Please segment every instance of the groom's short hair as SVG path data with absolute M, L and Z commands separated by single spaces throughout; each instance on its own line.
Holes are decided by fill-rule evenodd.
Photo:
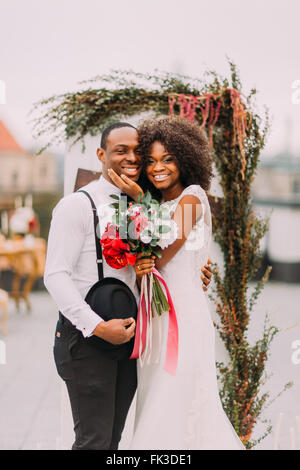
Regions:
M 133 128 L 133 129 L 137 130 L 134 126 L 128 123 L 124 122 L 118 121 L 105 128 L 102 133 L 101 138 L 100 147 L 106 150 L 107 140 L 111 131 L 118 128 L 129 127 Z

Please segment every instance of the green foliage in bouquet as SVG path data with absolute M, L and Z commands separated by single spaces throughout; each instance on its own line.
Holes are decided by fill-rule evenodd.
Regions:
M 154 255 L 161 258 L 161 254 L 159 248 L 159 243 L 161 235 L 171 231 L 170 225 L 170 218 L 169 211 L 160 206 L 157 200 L 153 199 L 151 194 L 148 190 L 142 197 L 140 193 L 137 202 L 131 202 L 127 205 L 127 197 L 123 198 L 122 196 L 114 195 L 109 196 L 116 201 L 110 204 L 114 211 L 112 223 L 117 225 L 121 238 L 127 241 L 131 248 L 132 254 L 141 253 L 148 257 L 150 255 Z M 136 215 L 139 215 L 138 227 L 136 225 Z M 143 220 L 146 221 L 145 228 L 142 228 Z M 136 231 L 137 228 L 140 230 Z
M 213 214 L 213 231 L 215 240 L 221 248 L 224 259 L 223 273 L 214 265 L 215 288 L 212 295 L 220 321 L 216 326 L 228 353 L 229 360 L 227 364 L 219 363 L 218 368 L 221 387 L 220 393 L 224 408 L 238 434 L 249 450 L 270 432 L 271 426 L 267 425 L 265 433 L 257 439 L 253 440 L 253 430 L 264 409 L 271 402 L 268 392 L 261 392 L 266 379 L 265 369 L 272 341 L 279 330 L 265 322 L 265 327 L 261 337 L 251 344 L 248 338 L 248 328 L 255 303 L 269 276 L 269 267 L 250 293 L 250 283 L 261 265 L 260 241 L 268 229 L 268 221 L 258 217 L 253 213 L 250 190 L 254 179 L 261 150 L 264 146 L 269 125 L 267 112 L 263 119 L 255 112 L 254 99 L 256 91 L 252 89 L 248 96 L 243 95 L 241 83 L 235 66 L 230 61 L 231 74 L 230 79 L 224 78 L 213 72 L 206 73 L 202 80 L 167 73 L 145 74 L 115 70 L 109 75 L 103 75 L 83 84 L 89 83 L 89 87 L 80 91 L 51 97 L 36 104 L 34 110 L 41 113 L 34 121 L 35 137 L 52 134 L 52 138 L 46 146 L 63 139 L 74 143 L 80 140 L 84 143 L 86 134 L 99 135 L 104 127 L 115 120 L 150 111 L 155 115 L 176 114 L 198 122 L 207 133 L 214 155 L 214 161 L 223 193 L 220 210 Z

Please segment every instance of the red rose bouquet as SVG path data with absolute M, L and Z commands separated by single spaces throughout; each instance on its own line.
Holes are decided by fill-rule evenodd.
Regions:
M 136 261 L 136 254 L 131 253 L 129 244 L 123 241 L 120 237 L 119 231 L 117 226 L 112 224 L 108 224 L 107 228 L 101 238 L 102 251 L 107 263 L 112 267 L 116 269 L 120 269 L 125 267 L 129 264 L 134 265 Z

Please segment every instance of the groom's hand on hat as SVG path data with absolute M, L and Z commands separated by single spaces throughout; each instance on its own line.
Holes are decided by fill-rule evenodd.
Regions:
M 122 344 L 128 342 L 134 336 L 135 332 L 136 322 L 132 317 L 127 319 L 114 319 L 107 321 L 103 321 L 98 324 L 93 332 L 93 334 L 115 345 Z

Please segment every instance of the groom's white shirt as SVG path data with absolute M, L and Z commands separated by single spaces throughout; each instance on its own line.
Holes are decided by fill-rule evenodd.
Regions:
M 101 319 L 89 306 L 84 299 L 88 291 L 94 283 L 98 281 L 93 215 L 90 200 L 83 193 L 73 193 L 62 198 L 53 210 L 48 240 L 47 255 L 44 277 L 45 286 L 53 298 L 61 312 L 86 337 L 90 336 Z M 81 188 L 90 194 L 95 203 L 100 221 L 100 233 L 102 234 L 108 221 L 111 221 L 112 210 L 108 207 L 113 201 L 110 194 L 120 194 L 120 190 L 101 176 L 99 180 L 92 182 Z M 135 272 L 131 266 L 118 270 L 110 267 L 103 257 L 103 267 L 104 277 L 115 277 L 126 283 L 132 290 L 138 300 L 138 293 Z

